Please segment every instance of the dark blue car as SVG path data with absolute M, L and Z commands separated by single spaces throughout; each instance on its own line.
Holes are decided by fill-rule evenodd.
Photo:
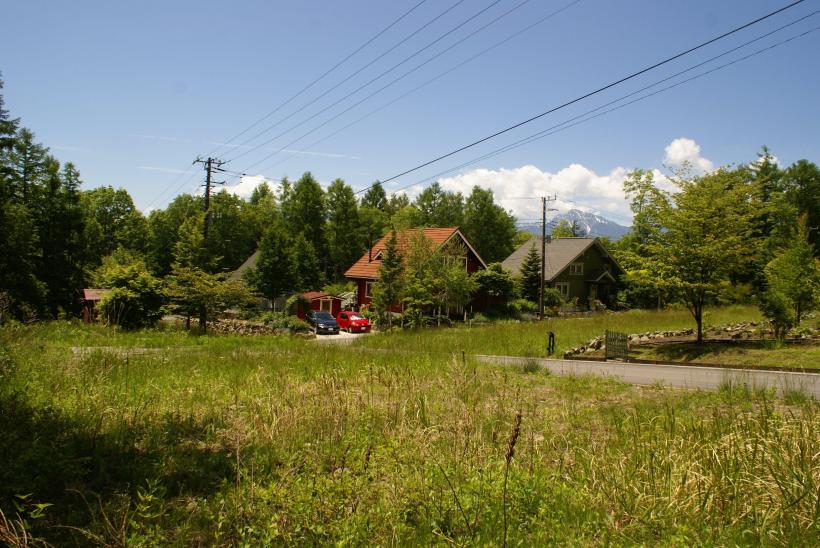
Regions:
M 314 328 L 314 333 L 339 334 L 339 326 L 334 317 L 328 311 L 321 311 L 311 310 L 307 313 L 306 318 L 307 322 Z

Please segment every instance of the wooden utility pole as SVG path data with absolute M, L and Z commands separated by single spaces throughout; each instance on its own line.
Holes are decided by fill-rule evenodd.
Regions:
M 203 246 L 207 245 L 208 234 L 211 215 L 209 210 L 211 189 L 214 184 L 224 184 L 224 182 L 218 182 L 213 180 L 213 171 L 218 170 L 224 163 L 224 161 L 208 157 L 205 161 L 198 157 L 193 163 L 203 163 L 206 172 L 205 189 L 203 207 L 205 213 L 203 229 Z M 199 327 L 200 333 L 206 333 L 207 319 L 205 307 L 200 307 L 199 322 Z
M 203 236 L 206 241 L 208 237 L 209 227 L 211 217 L 209 212 L 211 188 L 214 184 L 224 184 L 224 182 L 217 182 L 213 180 L 213 171 L 219 168 L 226 162 L 209 157 L 205 161 L 200 158 L 198 158 L 193 163 L 201 163 L 205 166 L 206 176 L 204 198 L 204 210 L 205 214 L 203 230 Z
M 541 240 L 541 264 L 539 298 L 539 320 L 543 320 L 545 318 L 544 309 L 544 301 L 545 281 L 546 267 L 547 263 L 546 258 L 546 246 L 547 242 L 546 229 L 546 222 L 547 202 L 553 201 L 557 199 L 557 196 L 552 198 L 544 197 L 541 198 L 542 206 Z M 551 211 L 557 211 L 554 209 L 548 209 Z
M 546 206 L 547 200 L 546 196 L 541 198 L 542 206 L 541 242 L 541 261 L 539 299 L 539 320 L 544 320 L 544 299 L 545 281 L 546 259 L 545 251 L 546 249 Z

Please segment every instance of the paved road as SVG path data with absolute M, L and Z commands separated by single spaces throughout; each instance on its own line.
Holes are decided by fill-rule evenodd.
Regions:
M 714 368 L 670 365 L 636 364 L 629 363 L 570 360 L 479 355 L 475 357 L 483 362 L 511 365 L 520 365 L 536 363 L 554 374 L 563 375 L 576 375 L 593 374 L 605 377 L 614 377 L 628 383 L 642 385 L 667 384 L 675 387 L 714 390 L 723 386 L 728 382 L 747 385 L 754 388 L 775 388 L 779 394 L 792 391 L 802 391 L 820 400 L 820 373 L 806 373 Z

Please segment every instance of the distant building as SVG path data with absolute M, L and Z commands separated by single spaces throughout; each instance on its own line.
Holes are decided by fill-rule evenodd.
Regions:
M 621 277 L 626 273 L 604 247 L 598 238 L 575 237 L 573 238 L 554 238 L 546 244 L 545 286 L 556 288 L 565 300 L 570 301 L 577 298 L 580 306 L 589 307 L 596 300 L 611 308 L 615 306 L 618 289 L 621 285 Z M 540 257 L 541 249 L 541 237 L 528 240 L 503 261 L 502 266 L 517 277 L 521 277 L 521 266 L 530 250 L 534 245 Z
M 82 317 L 85 323 L 93 323 L 96 319 L 99 311 L 98 308 L 99 303 L 107 294 L 111 290 L 98 288 L 86 288 L 82 290 L 82 295 L 80 299 Z

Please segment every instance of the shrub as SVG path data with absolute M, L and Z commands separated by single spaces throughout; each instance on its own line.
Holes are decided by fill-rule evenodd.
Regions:
M 311 327 L 304 321 L 295 316 L 285 314 L 278 312 L 267 312 L 261 315 L 260 320 L 266 325 L 276 329 L 288 329 L 294 332 L 307 332 L 311 330 Z
M 789 330 L 795 325 L 795 313 L 791 303 L 782 293 L 769 289 L 759 296 L 759 307 L 762 313 L 770 322 L 776 338 L 780 340 L 784 339 Z

